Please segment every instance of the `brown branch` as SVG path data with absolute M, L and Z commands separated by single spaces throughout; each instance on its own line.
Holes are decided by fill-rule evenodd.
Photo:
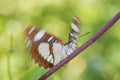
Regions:
M 41 77 L 40 76 L 39 80 L 45 80 L 47 78 L 60 68 L 71 60 L 79 54 L 93 43 L 105 33 L 108 29 L 112 27 L 113 23 L 114 24 L 119 20 L 120 16 L 120 12 L 118 12 L 105 26 L 100 30 L 92 37 L 80 47 L 76 50 L 70 55 L 66 58 L 64 59 L 58 64 L 53 67 Z

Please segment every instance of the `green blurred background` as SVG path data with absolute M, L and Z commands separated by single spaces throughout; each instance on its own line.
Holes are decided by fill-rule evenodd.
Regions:
M 36 80 L 46 72 L 47 70 L 42 69 L 35 65 L 31 59 L 30 60 L 29 52 L 26 48 L 24 41 L 24 37 L 23 32 L 26 26 L 29 25 L 35 25 L 46 30 L 48 32 L 58 37 L 64 41 L 62 42 L 66 42 L 68 39 L 68 34 L 70 30 L 70 23 L 72 19 L 73 16 L 79 16 L 82 23 L 81 31 L 81 35 L 87 32 L 91 33 L 81 38 L 78 42 L 78 46 L 80 46 L 92 36 L 103 26 L 118 12 L 120 11 L 120 1 L 118 0 L 42 0 L 0 0 L 0 80 Z M 48 80 L 120 80 L 120 21 L 118 21 L 111 29 L 92 45 L 66 65 L 60 69 L 51 76 L 50 76 Z

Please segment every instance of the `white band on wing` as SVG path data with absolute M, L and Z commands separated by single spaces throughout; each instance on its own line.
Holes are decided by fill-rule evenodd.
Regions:
M 35 35 L 34 40 L 35 41 L 37 41 L 41 39 L 44 35 L 46 31 L 42 30 L 41 30 Z
M 73 23 L 71 23 L 71 25 L 72 29 L 76 31 L 77 32 L 79 32 L 79 28 Z

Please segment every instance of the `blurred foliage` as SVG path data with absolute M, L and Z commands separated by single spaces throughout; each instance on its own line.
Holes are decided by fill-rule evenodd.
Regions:
M 46 72 L 47 70 L 42 69 L 38 67 L 34 64 L 30 58 L 29 53 L 26 48 L 24 44 L 24 37 L 23 32 L 25 28 L 25 26 L 30 25 L 36 25 L 39 27 L 44 29 L 50 33 L 53 34 L 61 39 L 65 42 L 68 40 L 68 35 L 70 27 L 70 23 L 72 19 L 72 16 L 79 16 L 81 20 L 82 24 L 82 30 L 81 34 L 83 34 L 87 32 L 91 33 L 83 37 L 78 41 L 78 45 L 80 46 L 82 44 L 98 31 L 101 27 L 107 23 L 120 9 L 120 1 L 118 0 L 64 0 L 42 0 L 44 1 L 38 0 L 0 0 L 0 80 L 36 80 Z M 51 76 L 48 80 L 120 80 L 120 31 L 119 33 L 120 27 L 120 21 L 118 21 L 111 29 L 91 46 L 87 49 L 80 55 L 75 58 Z M 12 34 L 12 39 L 11 37 Z

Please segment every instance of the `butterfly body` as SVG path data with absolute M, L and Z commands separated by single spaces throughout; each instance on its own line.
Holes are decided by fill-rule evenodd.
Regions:
M 62 60 L 72 53 L 76 48 L 76 44 L 77 34 L 79 31 L 79 27 L 77 26 L 78 24 L 77 20 L 73 20 L 77 22 L 76 23 L 74 22 L 71 24 L 72 28 L 71 26 L 71 31 L 69 36 L 69 40 L 68 42 L 64 44 L 60 39 L 52 35 L 41 29 L 40 31 L 38 28 L 37 28 L 33 26 L 34 27 L 27 27 L 25 30 L 25 36 L 27 47 L 29 48 L 30 54 L 31 57 L 38 66 L 46 68 L 50 68 L 57 64 Z

